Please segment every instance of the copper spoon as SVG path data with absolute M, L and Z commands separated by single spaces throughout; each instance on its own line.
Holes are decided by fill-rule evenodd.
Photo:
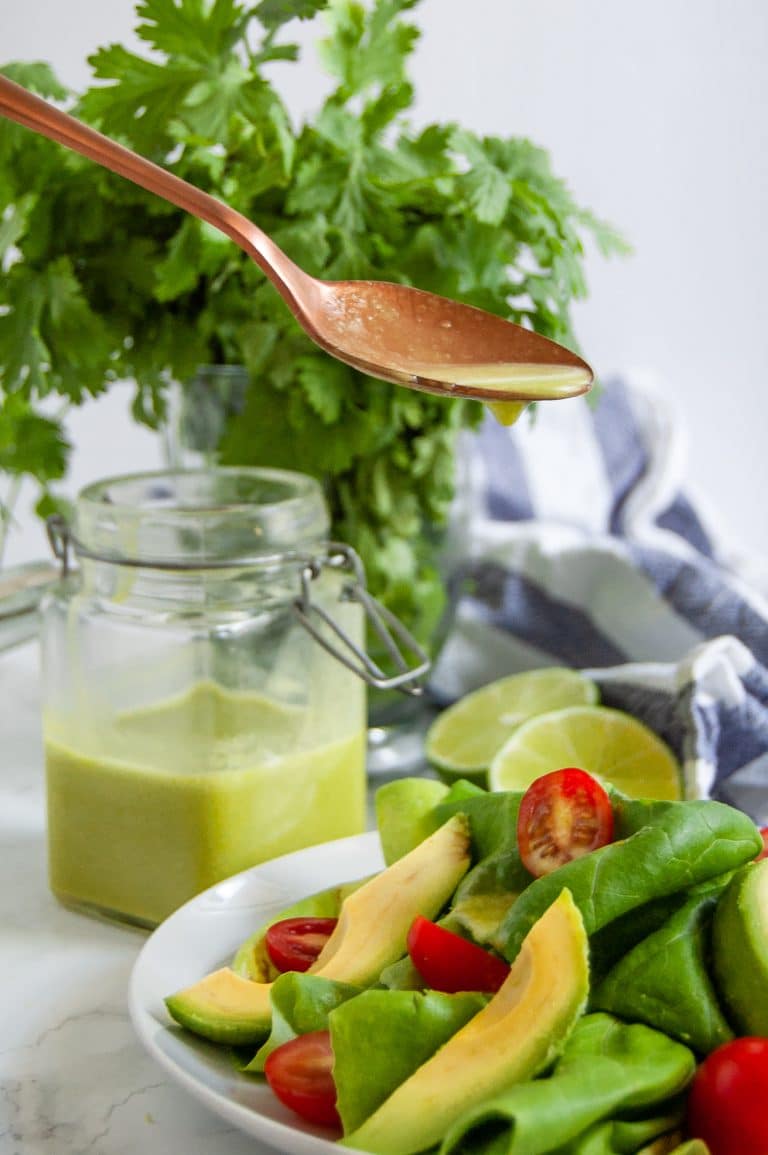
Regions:
M 0 115 L 60 143 L 209 223 L 229 237 L 262 268 L 312 340 L 334 357 L 374 377 L 435 394 L 467 397 L 489 402 L 514 402 L 575 396 L 588 390 L 594 377 L 590 368 L 580 357 L 538 334 L 487 312 L 405 285 L 375 281 L 322 281 L 304 272 L 256 225 L 230 207 L 67 114 L 0 75 Z

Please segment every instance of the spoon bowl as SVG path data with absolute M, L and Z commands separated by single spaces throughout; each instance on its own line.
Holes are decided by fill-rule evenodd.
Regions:
M 535 332 L 477 308 L 402 284 L 374 281 L 326 281 L 310 276 L 292 261 L 259 227 L 224 203 L 70 116 L 7 78 L 0 75 L 0 115 L 61 144 L 172 203 L 223 232 L 261 267 L 311 338 L 330 355 L 374 377 L 435 394 L 470 398 L 486 402 L 524 402 L 575 396 L 589 390 L 593 380 L 592 370 L 580 357 Z
M 338 358 L 371 375 L 433 394 L 471 397 L 483 401 L 529 401 L 572 396 L 585 392 L 592 383 L 592 371 L 581 358 L 546 338 L 485 311 L 405 285 L 375 281 L 348 281 L 340 282 L 318 282 L 317 304 L 303 322 L 314 341 Z

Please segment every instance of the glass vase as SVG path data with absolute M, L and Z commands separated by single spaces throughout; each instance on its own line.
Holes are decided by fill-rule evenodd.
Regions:
M 243 365 L 202 365 L 188 382 L 174 383 L 169 402 L 169 415 L 164 434 L 166 460 L 172 468 L 214 468 L 220 461 L 219 447 L 227 424 L 243 411 L 249 385 L 249 374 Z M 429 701 L 428 696 L 406 697 L 400 692 L 371 689 L 368 693 L 368 775 L 379 781 L 394 777 L 421 773 L 427 770 L 424 754 L 425 733 L 437 710 Z M 438 527 L 429 527 L 429 544 L 434 554 L 434 564 L 440 573 L 445 574 L 445 561 L 449 554 L 446 532 Z M 435 654 L 450 625 L 451 605 L 446 605 L 437 627 L 425 648 Z M 247 464 L 259 466 L 260 462 L 254 461 Z

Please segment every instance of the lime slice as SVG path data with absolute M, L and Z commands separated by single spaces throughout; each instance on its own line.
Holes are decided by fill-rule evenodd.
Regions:
M 459 776 L 485 784 L 486 773 L 495 755 L 518 727 L 533 716 L 576 704 L 592 704 L 598 701 L 598 690 L 595 684 L 572 669 L 554 667 L 514 674 L 495 681 L 467 695 L 441 713 L 431 725 L 426 738 L 426 757 L 446 782 L 451 782 Z
M 520 727 L 497 753 L 488 772 L 491 790 L 524 790 L 539 776 L 564 767 L 575 766 L 587 771 L 632 797 L 674 800 L 683 797 L 683 781 L 680 767 L 669 747 L 650 729 L 631 716 L 619 710 L 598 706 L 573 706 L 533 718 Z

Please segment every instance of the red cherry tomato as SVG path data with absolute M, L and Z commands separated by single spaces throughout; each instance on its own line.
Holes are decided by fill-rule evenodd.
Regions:
M 690 1137 L 704 1140 L 713 1155 L 768 1155 L 768 1115 L 765 1110 L 768 1099 L 768 1038 L 743 1037 L 721 1046 L 707 1057 L 697 1071 L 688 1100 L 688 1132 Z
M 265 935 L 265 946 L 270 959 L 276 968 L 281 971 L 306 971 L 318 957 L 339 920 L 332 918 L 310 917 L 294 917 L 278 921 L 268 928 Z
M 768 858 L 768 827 L 764 827 L 759 830 L 763 840 L 763 850 L 757 855 L 756 861 L 760 861 L 764 859 Z
M 265 1060 L 264 1071 L 267 1082 L 278 1099 L 287 1107 L 309 1122 L 325 1126 L 341 1127 L 336 1107 L 336 1092 L 332 1072 L 334 1058 L 330 1040 L 330 1031 L 315 1031 L 299 1036 L 276 1048 Z
M 518 845 L 523 864 L 536 878 L 545 875 L 570 861 L 611 842 L 613 837 L 613 813 L 609 796 L 600 784 L 589 774 L 579 768 L 565 768 L 538 777 L 525 792 L 520 806 L 517 828 Z
M 447 993 L 455 993 L 461 991 L 476 991 L 494 993 L 501 987 L 509 972 L 509 964 L 487 951 L 421 916 L 417 916 L 412 923 L 407 939 L 407 947 L 411 960 L 429 988 Z

